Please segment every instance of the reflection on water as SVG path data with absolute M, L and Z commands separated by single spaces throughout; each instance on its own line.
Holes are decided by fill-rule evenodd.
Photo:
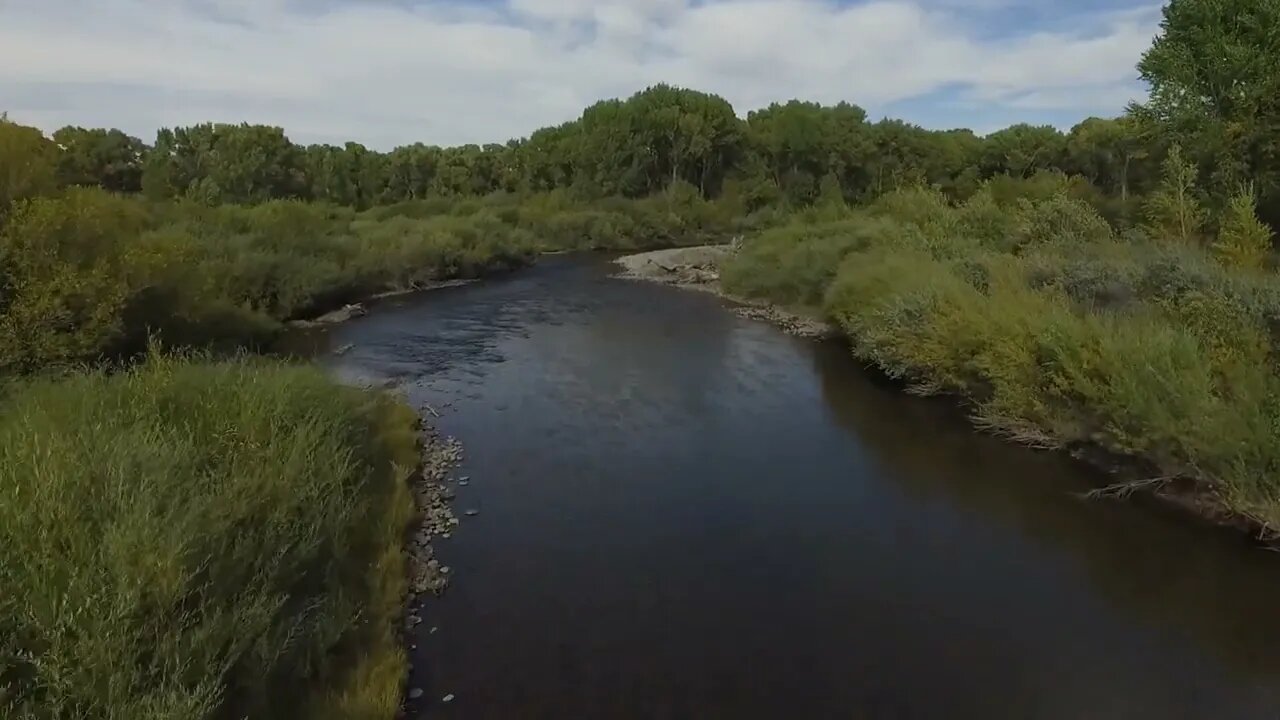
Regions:
M 711 296 L 609 279 L 602 260 L 570 257 L 494 282 L 430 293 L 333 331 L 332 346 L 355 345 L 329 363 L 351 380 L 397 384 L 414 403 L 449 409 L 439 423 L 467 445 L 470 485 L 460 490 L 459 506 L 482 511 L 437 551 L 456 571 L 454 588 L 427 611 L 411 681 L 431 698 L 454 693 L 455 703 L 414 708 L 438 718 L 829 718 L 1275 718 L 1280 704 L 1280 558 L 1158 507 L 1078 499 L 1098 478 L 1063 457 L 1024 450 L 975 434 L 947 403 L 906 397 L 863 371 L 839 344 L 802 341 L 725 312 Z

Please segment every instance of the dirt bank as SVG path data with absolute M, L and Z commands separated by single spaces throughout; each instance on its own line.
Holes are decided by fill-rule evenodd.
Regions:
M 720 264 L 734 252 L 730 245 L 714 245 L 661 250 L 620 257 L 616 262 L 623 270 L 616 277 L 654 282 L 713 293 L 734 303 L 732 311 L 743 317 L 771 322 L 790 334 L 803 337 L 821 338 L 837 336 L 836 328 L 823 320 L 780 308 L 767 303 L 737 297 L 725 292 L 720 284 Z

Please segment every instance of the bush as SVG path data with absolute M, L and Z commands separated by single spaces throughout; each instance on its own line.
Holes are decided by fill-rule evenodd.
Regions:
M 412 288 L 432 280 L 476 277 L 489 270 L 516 266 L 531 259 L 534 238 L 485 210 L 458 216 L 445 214 L 419 219 L 400 214 L 381 221 L 330 205 L 277 200 L 252 207 L 208 207 L 192 203 L 153 203 L 94 190 L 74 190 L 59 196 L 21 202 L 0 233 L 0 374 L 29 372 L 36 369 L 131 355 L 143 349 L 152 335 L 174 345 L 221 349 L 257 346 L 269 341 L 284 321 L 312 316 L 381 291 Z
M 122 312 L 134 288 L 131 245 L 147 222 L 147 216 L 134 203 L 96 190 L 72 190 L 62 197 L 34 199 L 18 206 L 0 233 L 0 374 L 28 371 L 55 363 L 93 359 L 123 334 Z
M 1228 508 L 1280 527 L 1280 381 L 1274 359 L 1280 347 L 1280 282 L 1273 276 L 1225 268 L 1195 246 L 1131 234 L 1121 243 L 1091 205 L 1060 192 L 1000 204 L 988 187 L 956 209 L 928 190 L 904 190 L 883 197 L 869 213 L 827 224 L 795 224 L 754 237 L 724 268 L 723 279 L 731 291 L 784 303 L 811 303 L 825 297 L 824 311 L 845 330 L 857 355 L 926 392 L 948 392 L 967 398 L 980 425 L 1041 445 L 1087 442 L 1146 459 L 1166 474 L 1193 478 Z
M 1230 199 L 1220 227 L 1218 238 L 1213 247 L 1221 262 L 1231 267 L 1247 270 L 1262 270 L 1266 265 L 1272 251 L 1273 238 L 1271 230 L 1257 218 L 1256 201 L 1252 190 L 1248 189 L 1237 194 Z
M 768 231 L 746 242 L 741 251 L 722 267 L 722 279 L 726 290 L 739 295 L 762 298 L 785 305 L 818 306 L 842 259 L 849 253 L 885 241 L 884 234 L 900 227 L 886 220 L 861 218 L 842 222 L 818 225 L 795 224 Z
M 185 720 L 222 717 L 391 718 L 398 708 L 404 658 L 395 635 L 404 579 L 402 540 L 413 509 L 404 477 L 417 461 L 415 415 L 389 399 L 336 385 L 317 370 L 257 361 L 210 364 L 154 359 L 143 367 L 113 375 L 91 373 L 56 382 L 36 381 L 14 389 L 0 418 L 0 587 L 0 715 L 16 720 L 121 718 Z

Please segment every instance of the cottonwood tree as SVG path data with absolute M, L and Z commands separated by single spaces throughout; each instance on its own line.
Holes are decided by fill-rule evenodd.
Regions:
M 1216 190 L 1224 195 L 1245 178 L 1253 181 L 1261 198 L 1260 210 L 1273 227 L 1280 221 L 1280 0 L 1173 0 L 1164 8 L 1160 34 L 1137 66 L 1151 90 L 1149 102 L 1133 107 L 1134 114 L 1155 121 L 1169 138 L 1195 151 L 1203 166 L 1211 171 L 1209 179 Z

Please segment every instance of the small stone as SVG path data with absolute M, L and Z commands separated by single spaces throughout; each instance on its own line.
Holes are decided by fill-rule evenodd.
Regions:
M 416 615 L 410 615 L 408 619 L 410 626 L 416 626 L 422 623 L 422 618 Z
M 439 628 L 435 626 L 434 626 L 429 630 L 429 634 L 435 634 L 438 632 Z
M 475 509 L 467 509 L 465 515 L 469 517 L 474 517 L 480 515 L 479 510 Z
M 464 476 L 460 478 L 460 482 L 462 483 L 466 483 L 470 481 L 470 476 Z
M 455 694 L 446 694 L 442 699 L 442 703 L 449 703 L 453 702 L 455 698 Z
M 446 575 L 450 573 L 452 569 L 448 566 L 442 566 L 439 570 L 440 573 Z
M 416 700 L 422 697 L 424 693 L 423 689 L 417 688 L 412 688 L 409 693 L 409 699 Z
M 443 539 L 450 539 L 451 537 L 451 533 L 445 532 L 439 536 Z

